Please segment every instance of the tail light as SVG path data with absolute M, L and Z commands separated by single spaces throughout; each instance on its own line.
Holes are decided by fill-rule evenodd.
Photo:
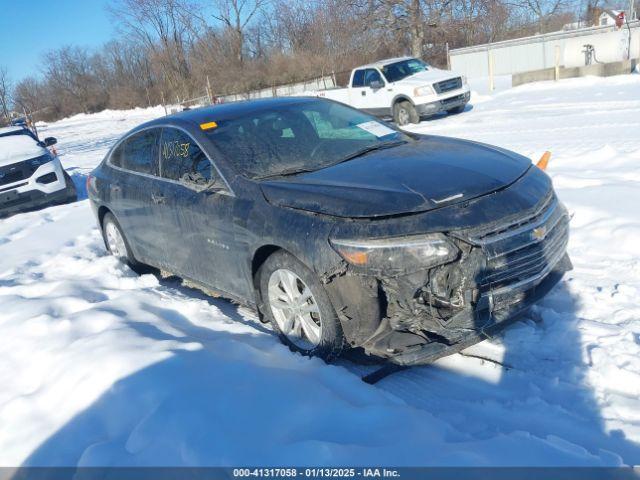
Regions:
M 90 174 L 87 176 L 86 183 L 86 187 L 87 195 L 91 189 L 95 189 L 95 176 L 94 176 Z

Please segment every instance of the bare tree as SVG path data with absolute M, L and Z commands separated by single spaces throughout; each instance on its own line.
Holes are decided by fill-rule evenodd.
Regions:
M 221 22 L 224 26 L 231 33 L 232 43 L 232 48 L 236 59 L 241 65 L 244 60 L 245 34 L 247 28 L 253 18 L 268 2 L 268 0 L 214 0 L 216 11 L 213 15 L 214 18 Z
M 3 66 L 0 66 L 0 107 L 2 115 L 7 119 L 9 119 L 9 107 L 11 103 L 11 96 L 12 84 L 8 74 L 7 68 Z
M 139 40 L 148 47 L 152 62 L 158 63 L 157 75 L 165 79 L 175 94 L 188 95 L 190 91 L 191 68 L 188 60 L 189 52 L 197 29 L 194 23 L 198 9 L 196 4 L 187 0 L 118 0 L 109 6 L 110 12 L 119 20 L 121 27 L 126 33 L 134 35 Z

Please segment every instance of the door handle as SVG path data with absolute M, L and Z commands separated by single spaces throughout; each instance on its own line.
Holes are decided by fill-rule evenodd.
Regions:
M 366 96 L 366 91 L 361 91 L 361 95 L 364 96 Z
M 151 195 L 151 199 L 153 203 L 158 205 L 162 204 L 166 204 L 166 198 L 163 194 L 159 193 L 152 193 Z

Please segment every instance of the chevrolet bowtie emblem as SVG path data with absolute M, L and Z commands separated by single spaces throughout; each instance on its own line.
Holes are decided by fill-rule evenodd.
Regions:
M 533 239 L 537 240 L 541 240 L 545 238 L 547 231 L 546 227 L 541 227 L 536 228 L 532 231 L 532 235 Z

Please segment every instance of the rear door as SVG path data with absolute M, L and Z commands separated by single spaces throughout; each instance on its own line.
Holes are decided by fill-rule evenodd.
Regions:
M 212 162 L 196 141 L 183 130 L 171 127 L 164 127 L 160 146 L 161 172 L 166 203 L 155 206 L 161 212 L 166 226 L 165 234 L 166 257 L 171 259 L 172 269 L 175 273 L 211 286 L 216 289 L 234 295 L 245 295 L 246 283 L 241 261 L 238 256 L 238 245 L 236 241 L 233 216 L 235 199 Z
M 122 142 L 114 151 L 109 160 L 109 165 L 113 167 L 115 171 L 109 187 L 110 202 L 115 215 L 120 223 L 137 259 L 144 262 L 152 263 L 157 254 L 158 232 L 158 226 L 156 221 L 153 217 L 152 204 L 152 192 L 159 180 L 158 175 L 159 169 L 158 148 L 160 133 L 160 128 L 149 128 L 133 134 Z

